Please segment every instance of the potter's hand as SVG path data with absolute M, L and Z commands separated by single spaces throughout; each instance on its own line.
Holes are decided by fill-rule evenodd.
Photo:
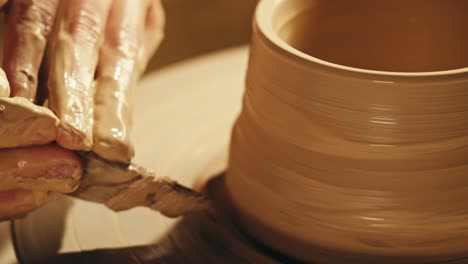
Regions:
M 81 173 L 81 162 L 73 152 L 53 144 L 46 144 L 57 138 L 57 142 L 65 148 L 89 150 L 93 145 L 92 119 L 93 90 L 97 90 L 95 112 L 98 118 L 94 125 L 94 142 L 101 142 L 99 153 L 111 153 L 111 159 L 130 160 L 131 146 L 127 141 L 128 118 L 130 110 L 126 103 L 129 90 L 138 78 L 162 37 L 162 29 L 164 18 L 160 2 L 156 0 L 106 0 L 100 1 L 88 0 L 64 1 L 54 0 L 10 0 L 8 5 L 3 64 L 9 83 L 4 73 L 0 69 L 0 101 L 13 107 L 0 110 L 0 117 L 4 121 L 0 125 L 0 160 L 0 221 L 26 213 L 44 204 L 58 193 L 71 191 Z M 35 102 L 38 88 L 38 72 L 41 64 L 46 64 L 49 94 L 49 105 L 59 118 L 59 128 L 57 133 L 56 118 L 52 113 L 30 118 L 13 109 L 21 105 L 34 109 L 23 113 L 37 113 L 38 106 L 27 104 L 27 100 Z M 127 150 L 124 154 L 112 154 L 115 145 Z M 16 135 L 25 135 L 24 130 L 37 137 L 19 137 Z M 7 134 L 16 140 L 5 139 Z M 102 120 L 106 122 L 104 127 L 100 124 Z M 31 122 L 16 122 L 21 119 Z M 92 86 L 95 77 L 97 85 Z M 5 127 L 6 122 L 12 127 Z M 16 97 L 11 100 L 5 97 Z M 40 122 L 41 126 L 34 125 Z
M 163 32 L 164 14 L 159 0 L 35 0 L 10 0 L 7 13 L 7 22 L 4 47 L 5 51 L 3 64 L 11 87 L 11 96 L 22 96 L 34 101 L 37 93 L 39 67 L 44 60 L 47 67 L 48 104 L 60 120 L 56 143 L 66 148 L 74 150 L 94 150 L 103 157 L 128 163 L 133 155 L 133 149 L 128 139 L 130 108 L 129 103 L 131 90 L 161 40 Z M 94 92 L 96 108 L 93 104 Z
M 71 192 L 77 184 L 81 171 L 81 162 L 77 155 L 70 151 L 49 143 L 55 139 L 56 118 L 47 109 L 36 106 L 24 98 L 7 98 L 10 94 L 10 87 L 4 71 L 0 68 L 0 221 L 25 214 L 34 209 L 41 206 L 61 192 Z M 43 146 L 31 146 L 40 144 Z
M 80 158 L 72 151 L 64 149 L 54 144 L 35 146 L 19 148 L 0 148 L 0 221 L 6 219 L 23 215 L 41 206 L 51 199 L 57 197 L 60 193 L 73 191 L 76 186 L 82 171 Z

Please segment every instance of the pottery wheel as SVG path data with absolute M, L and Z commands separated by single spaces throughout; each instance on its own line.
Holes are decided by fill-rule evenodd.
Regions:
M 61 200 L 51 203 L 22 219 L 13 221 L 17 253 L 20 263 L 222 263 L 278 263 L 281 258 L 257 245 L 236 229 L 224 214 L 206 213 L 174 220 L 168 219 L 154 212 L 140 208 L 115 214 L 102 206 L 65 197 Z M 133 137 L 137 152 L 136 162 L 163 175 L 171 176 L 185 185 L 200 188 L 204 186 L 220 207 L 224 207 L 222 177 L 207 179 L 225 170 L 227 153 L 232 124 L 240 111 L 248 51 L 247 47 L 243 46 L 206 55 L 173 65 L 147 76 L 142 82 L 135 97 L 135 125 Z

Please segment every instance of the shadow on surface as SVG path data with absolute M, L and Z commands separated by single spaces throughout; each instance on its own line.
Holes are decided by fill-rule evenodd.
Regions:
M 233 226 L 229 222 L 229 217 L 224 209 L 229 208 L 226 204 L 223 175 L 211 179 L 206 185 L 205 191 L 214 202 L 216 208 L 223 208 L 223 214 L 217 213 L 202 213 L 185 217 L 171 230 L 167 236 L 157 243 L 149 246 L 90 251 L 77 253 L 60 254 L 36 263 L 141 263 L 175 264 L 184 263 L 263 263 L 268 264 L 283 263 L 284 259 L 277 261 L 270 257 L 271 253 L 259 248 Z
M 31 213 L 36 215 L 32 218 L 19 219 L 12 222 L 12 230 L 14 233 L 13 237 L 15 238 L 15 248 L 21 248 L 23 253 L 21 255 L 17 249 L 16 252 L 19 263 L 31 263 L 30 259 L 36 259 L 37 255 L 46 256 L 55 256 L 62 245 L 62 239 L 64 235 L 66 216 L 71 205 L 71 198 L 63 196 L 58 199 L 50 202 L 44 206 L 48 210 L 38 210 Z M 49 245 L 39 248 L 29 248 L 34 244 L 22 242 L 31 240 L 29 234 L 36 234 L 40 237 L 35 237 L 35 241 L 39 243 L 46 243 Z M 49 222 L 53 228 L 50 228 L 41 232 L 33 232 L 30 230 L 41 227 L 37 225 L 45 222 Z M 47 248 L 47 252 L 43 251 Z M 31 221 L 33 219 L 36 221 Z

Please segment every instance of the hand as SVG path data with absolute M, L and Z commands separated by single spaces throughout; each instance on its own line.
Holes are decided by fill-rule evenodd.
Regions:
M 19 97 L 11 98 L 6 97 L 10 94 L 10 87 L 4 71 L 0 69 L 0 221 L 25 214 L 34 209 L 41 206 L 51 199 L 57 197 L 57 193 L 70 192 L 78 185 L 82 171 L 81 159 L 73 152 L 49 143 L 56 138 L 57 119 L 50 110 L 36 105 L 24 98 Z
M 81 161 L 77 155 L 73 152 L 52 144 L 49 145 L 19 148 L 0 149 L 0 155 L 1 159 L 0 168 L 0 221 L 5 219 L 24 214 L 44 204 L 48 201 L 57 197 L 59 193 L 68 192 L 72 192 L 77 185 L 82 172 Z
M 0 150 L 0 159 L 7 157 L 17 157 L 0 169 L 4 172 L 17 172 L 20 165 L 30 164 L 20 177 L 33 179 L 29 185 L 17 179 L 14 183 L 3 180 L 14 174 L 0 173 L 0 219 L 22 214 L 42 205 L 48 200 L 55 197 L 54 192 L 67 190 L 62 186 L 53 186 L 50 181 L 43 184 L 31 184 L 39 177 L 46 175 L 56 179 L 72 181 L 81 173 L 81 165 L 78 158 L 71 150 L 92 150 L 105 158 L 128 163 L 133 156 L 133 147 L 129 140 L 129 132 L 131 124 L 131 91 L 163 37 L 164 13 L 159 0 L 61 0 L 10 0 L 8 5 L 3 64 L 9 83 L 3 78 L 0 70 L 0 97 L 22 97 L 34 102 L 40 102 L 38 96 L 46 86 L 48 91 L 48 106 L 58 118 L 57 124 L 47 126 L 45 135 L 54 135 L 57 145 L 49 145 Z M 39 68 L 44 64 L 46 85 L 39 85 Z M 0 139 L 0 148 L 9 147 L 13 142 Z M 35 145 L 37 141 L 25 141 L 21 145 Z M 5 122 L 0 125 L 0 134 L 4 126 Z M 52 141 L 43 139 L 41 144 Z M 24 157 L 28 157 L 29 161 L 24 163 Z
M 38 73 L 44 58 L 47 65 L 47 80 L 49 107 L 60 120 L 56 142 L 63 147 L 74 150 L 92 150 L 105 158 L 128 163 L 133 156 L 133 148 L 129 140 L 131 109 L 130 105 L 132 89 L 163 36 L 164 15 L 160 0 L 36 0 L 12 0 L 8 9 L 5 39 L 5 53 L 3 65 L 11 86 L 11 96 L 21 96 L 35 101 L 38 90 Z

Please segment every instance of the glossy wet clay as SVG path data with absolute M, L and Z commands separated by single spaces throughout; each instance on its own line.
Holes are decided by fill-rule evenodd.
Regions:
M 451 70 L 459 68 L 468 67 L 468 33 L 466 29 L 468 22 L 468 2 L 463 0 L 405 0 L 383 1 L 361 0 L 351 1 L 332 0 L 328 1 L 317 1 L 308 8 L 303 10 L 281 28 L 277 34 L 293 47 L 303 52 L 323 60 L 347 66 L 373 70 L 405 72 L 421 72 Z
M 434 263 L 468 257 L 468 72 L 467 41 L 466 1 L 413 1 L 261 0 L 257 10 L 253 33 L 243 109 L 233 129 L 226 185 L 242 228 L 262 243 L 292 257 L 314 263 Z

